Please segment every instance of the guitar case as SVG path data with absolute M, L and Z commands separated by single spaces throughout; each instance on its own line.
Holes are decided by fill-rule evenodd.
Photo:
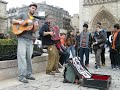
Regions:
M 76 75 L 80 78 L 91 78 L 92 75 L 88 70 L 81 62 L 79 57 L 73 57 L 75 58 L 71 58 L 67 61 L 69 66 L 71 66 L 71 67 Z
M 75 57 L 73 58 L 72 58 L 68 60 L 68 64 L 73 70 L 76 76 L 78 76 L 79 79 L 83 81 L 80 81 L 81 86 L 91 88 L 95 88 L 101 90 L 108 90 L 111 84 L 111 78 L 112 80 L 111 75 L 107 75 L 99 74 L 90 73 L 86 67 L 82 64 L 79 57 Z

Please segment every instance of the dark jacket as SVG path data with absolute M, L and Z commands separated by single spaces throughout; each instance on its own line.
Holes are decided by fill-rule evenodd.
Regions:
M 49 32 L 50 31 L 49 26 L 47 22 L 45 22 L 43 26 L 40 28 L 39 32 L 40 38 L 41 36 L 42 44 L 45 45 L 51 45 L 55 44 L 55 40 L 54 42 L 51 38 L 51 35 L 48 35 L 44 36 L 43 33 L 45 32 Z
M 104 33 L 105 32 L 100 31 L 99 33 L 95 33 L 97 34 L 93 36 L 93 42 L 97 42 L 99 43 L 95 45 L 94 44 L 93 49 L 98 49 L 103 48 L 104 44 L 106 41 L 106 37 Z

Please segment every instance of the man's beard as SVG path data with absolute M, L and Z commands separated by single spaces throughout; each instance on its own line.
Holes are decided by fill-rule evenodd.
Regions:
M 31 12 L 30 12 L 31 15 L 35 14 Z

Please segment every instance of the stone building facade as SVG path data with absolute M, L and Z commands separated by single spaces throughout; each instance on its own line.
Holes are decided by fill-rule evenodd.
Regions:
M 7 18 L 6 10 L 7 2 L 0 0 L 0 33 L 6 33 L 7 32 L 6 27 L 7 29 L 7 22 L 6 24 Z
M 71 24 L 74 29 L 76 29 L 77 32 L 79 29 L 79 14 L 73 14 L 73 16 L 71 18 Z
M 49 14 L 52 15 L 57 22 L 57 23 L 61 30 L 62 29 L 69 30 L 70 28 L 70 17 L 69 12 L 63 9 L 64 8 L 56 7 L 51 5 L 47 5 L 46 2 L 42 2 L 44 3 L 37 3 L 38 8 L 37 9 L 36 15 L 39 15 L 39 13 L 43 13 L 44 11 L 45 15 Z M 14 17 L 19 13 L 21 12 L 25 12 L 28 11 L 28 6 L 25 5 L 19 8 L 13 8 L 9 9 L 8 14 L 10 19 Z
M 80 0 L 80 20 L 79 20 L 81 25 L 80 25 L 79 29 L 80 27 L 80 31 L 82 28 L 82 24 L 84 23 L 88 23 L 89 25 L 89 29 L 91 32 L 95 31 L 96 24 L 97 22 L 101 22 L 103 27 L 104 28 L 108 31 L 106 32 L 110 32 L 111 28 L 112 28 L 113 24 L 118 23 L 120 23 L 120 0 Z

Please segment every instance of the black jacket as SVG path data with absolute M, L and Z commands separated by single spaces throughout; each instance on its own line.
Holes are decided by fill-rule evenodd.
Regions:
M 40 28 L 39 32 L 40 38 L 41 36 L 42 44 L 45 45 L 51 45 L 55 44 L 55 40 L 54 42 L 51 38 L 51 35 L 48 35 L 44 36 L 43 33 L 45 32 L 49 32 L 50 31 L 49 26 L 47 22 L 45 22 L 43 26 Z
M 94 49 L 98 49 L 103 48 L 104 44 L 106 41 L 106 37 L 104 33 L 105 32 L 100 31 L 99 33 L 95 33 L 97 34 L 93 36 L 93 42 L 97 42 L 99 43 L 93 46 Z

